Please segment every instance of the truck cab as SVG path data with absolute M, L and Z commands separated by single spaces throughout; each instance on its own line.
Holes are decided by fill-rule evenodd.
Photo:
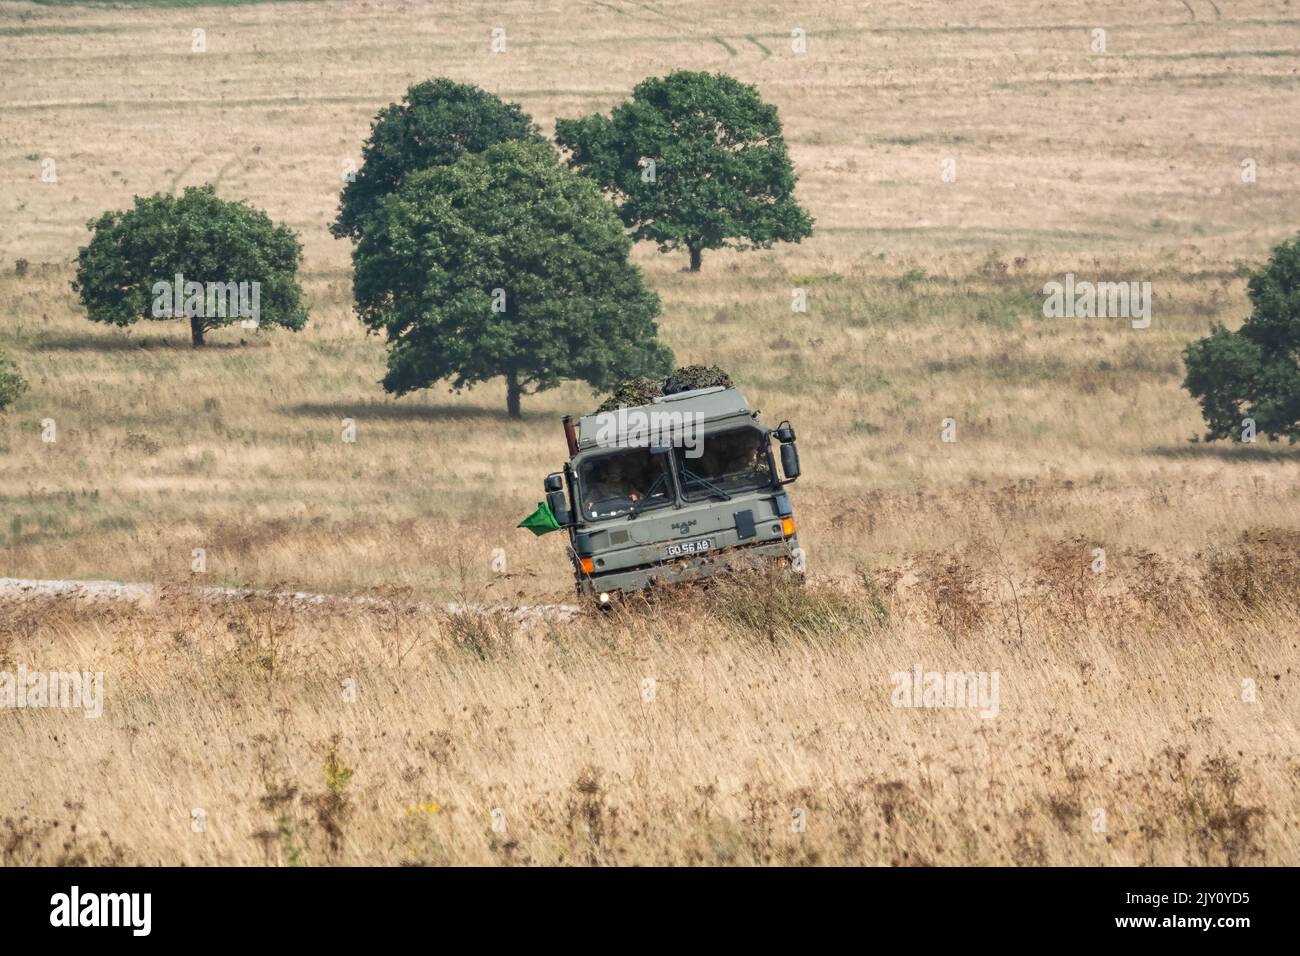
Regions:
M 723 569 L 753 566 L 774 560 L 786 562 L 798 573 L 803 569 L 791 499 L 786 488 L 800 473 L 794 429 L 787 421 L 774 430 L 764 426 L 736 387 L 711 387 L 665 395 L 648 404 L 582 416 L 575 429 L 571 417 L 564 419 L 570 457 L 562 470 L 545 479 L 548 506 L 569 537 L 569 550 L 579 594 L 606 605 L 619 593 L 707 577 Z

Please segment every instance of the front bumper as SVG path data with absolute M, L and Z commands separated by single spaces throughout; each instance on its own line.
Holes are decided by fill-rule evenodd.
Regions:
M 702 579 L 724 571 L 756 568 L 775 560 L 792 560 L 798 545 L 798 539 L 796 535 L 784 539 L 722 549 L 701 556 L 669 561 L 593 575 L 579 574 L 578 590 L 581 595 L 594 597 L 603 592 L 638 591 L 657 584 L 673 584 Z

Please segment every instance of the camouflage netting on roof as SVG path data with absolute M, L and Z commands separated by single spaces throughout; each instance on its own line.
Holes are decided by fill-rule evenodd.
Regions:
M 648 378 L 641 377 L 624 382 L 596 409 L 597 413 L 614 411 L 622 407 L 628 407 L 648 404 L 663 394 L 662 383 Z
M 620 408 L 649 404 L 662 395 L 715 386 L 732 387 L 734 383 L 728 374 L 717 366 L 708 367 L 696 365 L 678 368 L 661 382 L 642 377 L 624 382 L 596 409 L 597 413 L 614 411 Z
M 733 386 L 733 381 L 725 371 L 716 366 L 708 366 L 693 365 L 676 369 L 663 383 L 663 394 L 673 394 L 684 391 L 718 386 L 726 388 Z

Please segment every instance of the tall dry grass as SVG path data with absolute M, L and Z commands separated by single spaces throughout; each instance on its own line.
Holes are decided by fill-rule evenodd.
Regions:
M 520 629 L 501 616 L 445 618 L 402 611 L 292 611 L 267 605 L 195 606 L 176 596 L 146 610 L 25 605 L 3 608 L 3 666 L 103 669 L 106 685 L 104 716 L 25 710 L 6 714 L 0 761 L 23 769 L 6 780 L 1 846 L 5 862 L 244 864 L 1052 864 L 1293 865 L 1300 860 L 1300 810 L 1294 542 L 1243 540 L 1182 576 L 1157 565 L 1093 576 L 1088 556 L 1068 547 L 1043 553 L 1035 567 L 981 574 L 981 556 L 954 555 L 887 580 L 865 576 L 854 586 L 794 585 L 787 579 L 744 578 L 668 595 L 561 627 Z M 920 669 L 999 672 L 998 712 L 893 706 L 891 675 Z

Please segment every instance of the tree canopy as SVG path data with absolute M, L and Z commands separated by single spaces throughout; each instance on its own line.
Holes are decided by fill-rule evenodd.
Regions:
M 593 183 L 563 166 L 549 144 L 508 140 L 479 153 L 465 153 L 453 164 L 416 172 L 394 193 L 381 200 L 354 252 L 354 292 L 359 317 L 369 329 L 386 335 L 390 348 L 383 388 L 398 395 L 448 379 L 454 390 L 501 375 L 506 378 L 508 414 L 519 417 L 521 395 L 555 387 L 562 379 L 577 379 L 601 389 L 630 376 L 662 374 L 672 367 L 672 353 L 657 341 L 658 299 L 628 259 L 631 243 L 612 207 Z
M 500 98 L 475 86 L 440 78 L 410 86 L 401 102 L 384 107 L 373 122 L 369 138 L 363 147 L 362 166 L 341 193 L 339 214 L 330 231 L 336 236 L 359 240 L 364 231 L 364 221 L 374 212 L 381 198 L 397 190 L 415 171 L 453 163 L 464 153 L 479 152 L 501 141 L 541 139 L 531 119 L 517 104 L 503 102 Z
M 1300 235 L 1275 247 L 1267 264 L 1252 274 L 1247 284 L 1253 312 L 1236 332 L 1217 324 L 1209 336 L 1189 345 L 1183 353 L 1187 374 L 1183 385 L 1200 403 L 1209 441 L 1241 434 L 1244 419 L 1253 418 L 1257 432 L 1275 439 L 1284 435 L 1293 442 L 1300 438 Z
M 132 209 L 106 213 L 87 224 L 93 235 L 89 244 L 79 250 L 73 290 L 79 293 L 90 320 L 124 327 L 142 319 L 154 320 L 189 319 L 194 346 L 204 345 L 206 332 L 242 320 L 254 321 L 258 327 L 275 326 L 301 331 L 308 319 L 297 278 L 302 246 L 289 226 L 275 224 L 264 212 L 242 202 L 221 200 L 212 185 L 186 188 L 180 197 L 164 194 L 136 198 Z
M 556 120 L 556 141 L 570 153 L 570 163 L 614 195 L 621 217 L 636 239 L 655 241 L 663 252 L 683 247 L 689 251 L 691 271 L 699 271 L 703 249 L 767 247 L 778 241 L 797 242 L 811 234 L 813 221 L 794 199 L 795 178 L 776 108 L 762 100 L 756 88 L 725 74 L 676 70 L 663 78 L 648 78 L 634 88 L 631 100 L 615 107 L 611 115 Z

